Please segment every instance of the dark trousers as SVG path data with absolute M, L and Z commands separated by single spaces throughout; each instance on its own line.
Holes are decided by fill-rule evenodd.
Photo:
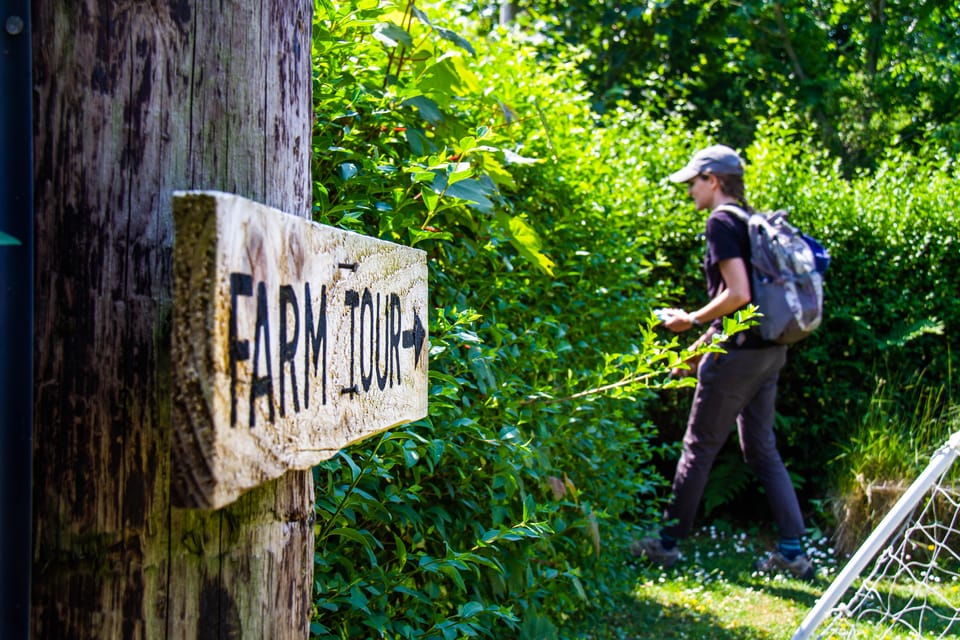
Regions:
M 757 474 L 765 490 L 782 537 L 798 537 L 806 533 L 797 497 L 788 473 L 776 447 L 774 429 L 775 402 L 779 373 L 786 361 L 786 345 L 757 349 L 732 349 L 726 354 L 706 354 L 698 367 L 698 381 L 673 485 L 673 499 L 665 513 L 666 533 L 676 538 L 686 537 L 690 532 L 714 461 L 736 424 L 739 431 L 740 445 L 744 459 Z

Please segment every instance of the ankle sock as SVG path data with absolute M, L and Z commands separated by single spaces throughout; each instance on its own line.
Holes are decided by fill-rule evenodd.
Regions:
M 677 545 L 677 539 L 673 537 L 668 534 L 661 532 L 660 537 L 662 547 L 666 550 L 670 550 L 674 549 Z
M 779 543 L 778 548 L 779 552 L 789 561 L 793 561 L 797 557 L 803 554 L 803 550 L 799 538 L 782 538 Z

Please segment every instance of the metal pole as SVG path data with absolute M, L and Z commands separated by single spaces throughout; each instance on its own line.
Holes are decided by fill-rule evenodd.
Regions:
M 807 640 L 837 604 L 844 594 L 907 517 L 916 507 L 929 489 L 949 468 L 960 452 L 960 431 L 953 433 L 948 440 L 932 457 L 927 467 L 910 486 L 885 516 L 844 567 L 807 615 L 791 640 Z
M 33 277 L 33 188 L 32 65 L 29 0 L 0 0 L 0 627 L 5 638 L 29 638 L 30 614 L 32 521 Z
M 515 2 L 511 0 L 500 0 L 499 15 L 499 21 L 501 26 L 510 26 L 513 22 L 518 12 L 518 8 Z

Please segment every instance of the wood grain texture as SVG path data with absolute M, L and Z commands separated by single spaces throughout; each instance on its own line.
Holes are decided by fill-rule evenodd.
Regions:
M 218 192 L 180 192 L 174 198 L 175 229 L 173 343 L 173 474 L 178 505 L 215 509 L 234 501 L 240 494 L 292 469 L 310 468 L 347 445 L 390 427 L 427 416 L 427 268 L 425 252 L 315 223 L 237 196 Z
M 293 472 L 248 494 L 231 507 L 206 514 L 171 506 L 171 417 L 172 193 L 178 189 L 223 189 L 308 217 L 311 106 L 310 31 L 312 4 L 309 0 L 266 0 L 256 3 L 124 2 L 109 0 L 32 2 L 34 74 L 36 280 L 35 295 L 33 638 L 306 638 L 312 576 L 312 482 L 309 472 Z

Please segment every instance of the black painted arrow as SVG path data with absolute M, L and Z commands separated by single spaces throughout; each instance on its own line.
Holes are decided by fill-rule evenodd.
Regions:
M 404 330 L 402 336 L 402 344 L 403 348 L 408 348 L 413 347 L 415 351 L 414 355 L 415 359 L 415 366 L 419 365 L 419 359 L 423 344 L 426 336 L 426 332 L 417 312 L 414 310 L 414 325 L 412 330 Z

